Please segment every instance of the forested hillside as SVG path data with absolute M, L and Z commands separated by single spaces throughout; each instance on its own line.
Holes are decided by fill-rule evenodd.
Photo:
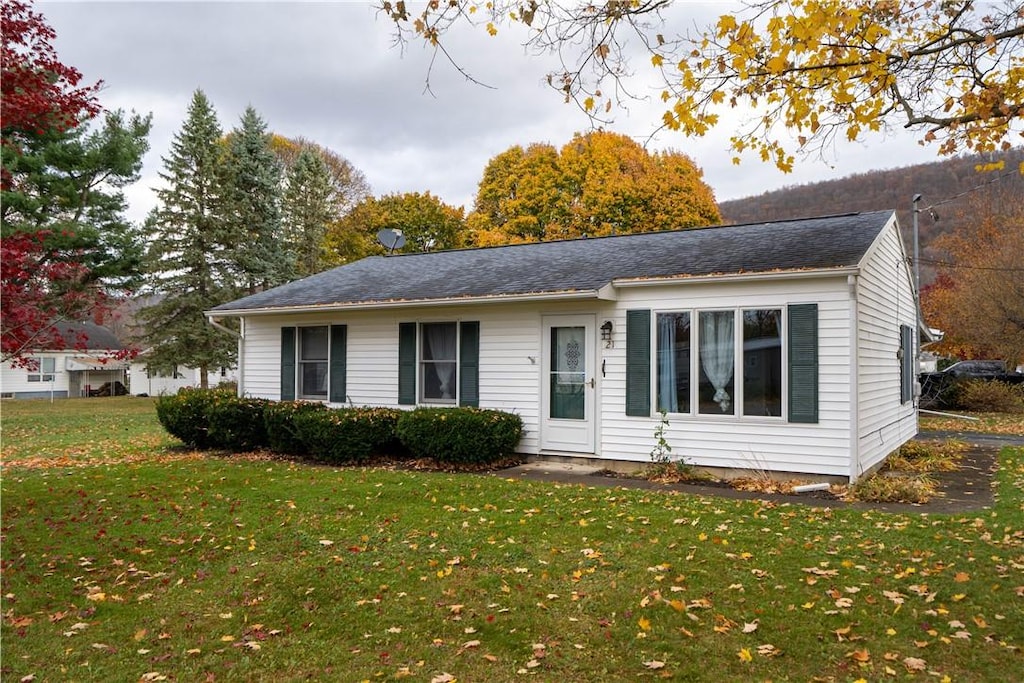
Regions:
M 896 208 L 908 250 L 912 243 L 912 197 L 921 193 L 920 238 L 923 250 L 939 236 L 952 231 L 970 219 L 969 203 L 987 200 L 999 205 L 1012 196 L 1024 202 L 1024 176 L 1018 171 L 1024 159 L 1024 148 L 1015 148 L 1000 156 L 961 156 L 937 162 L 853 175 L 842 179 L 789 187 L 755 196 L 720 203 L 720 211 L 725 223 L 756 222 L 797 217 Z M 994 159 L 1006 162 L 1002 170 L 978 171 L 978 166 L 990 163 Z M 993 206 L 994 214 L 999 212 L 1000 206 Z

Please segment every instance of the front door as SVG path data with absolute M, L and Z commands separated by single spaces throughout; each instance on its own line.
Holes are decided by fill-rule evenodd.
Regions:
M 596 389 L 595 322 L 593 315 L 544 317 L 543 331 L 542 426 L 541 445 L 544 450 L 586 453 L 594 454 Z

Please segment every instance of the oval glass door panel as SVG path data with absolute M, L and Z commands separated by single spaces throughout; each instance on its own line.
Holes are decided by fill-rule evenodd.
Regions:
M 550 400 L 550 418 L 581 420 L 585 419 L 586 348 L 585 326 L 572 326 L 570 327 L 552 327 L 550 331 L 551 337 Z

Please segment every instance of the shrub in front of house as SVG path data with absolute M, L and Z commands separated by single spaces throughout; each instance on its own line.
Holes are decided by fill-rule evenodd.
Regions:
M 264 420 L 264 410 L 270 402 L 264 399 L 238 397 L 226 391 L 217 390 L 214 398 L 207 406 L 208 434 L 210 446 L 237 452 L 246 452 L 268 447 L 268 435 Z
M 522 419 L 517 415 L 497 410 L 461 408 L 420 408 L 404 413 L 399 417 L 396 432 L 401 443 L 417 458 L 433 458 L 441 462 L 456 464 L 485 464 L 495 462 L 513 453 L 522 433 Z
M 209 435 L 209 412 L 211 404 L 220 397 L 229 396 L 225 391 L 185 388 L 173 395 L 161 395 L 156 402 L 156 409 L 158 420 L 167 432 L 189 446 L 198 449 L 203 449 L 213 447 Z
M 371 455 L 389 453 L 395 441 L 395 428 L 401 411 L 397 409 L 361 407 L 334 409 L 296 411 L 292 418 L 297 439 L 305 446 L 310 457 L 330 464 L 346 464 L 357 463 L 367 460 Z
M 264 409 L 263 419 L 268 438 L 269 449 L 276 453 L 298 456 L 308 455 L 310 451 L 300 437 L 295 421 L 297 415 L 313 412 L 322 412 L 328 410 L 325 404 L 317 402 L 295 401 L 282 401 L 278 402 L 268 402 Z

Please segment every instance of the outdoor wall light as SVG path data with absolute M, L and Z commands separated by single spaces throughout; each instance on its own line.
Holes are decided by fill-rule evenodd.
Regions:
M 608 320 L 603 323 L 600 327 L 601 337 L 602 341 L 606 342 L 606 348 L 612 348 L 612 339 L 613 325 L 612 321 Z

